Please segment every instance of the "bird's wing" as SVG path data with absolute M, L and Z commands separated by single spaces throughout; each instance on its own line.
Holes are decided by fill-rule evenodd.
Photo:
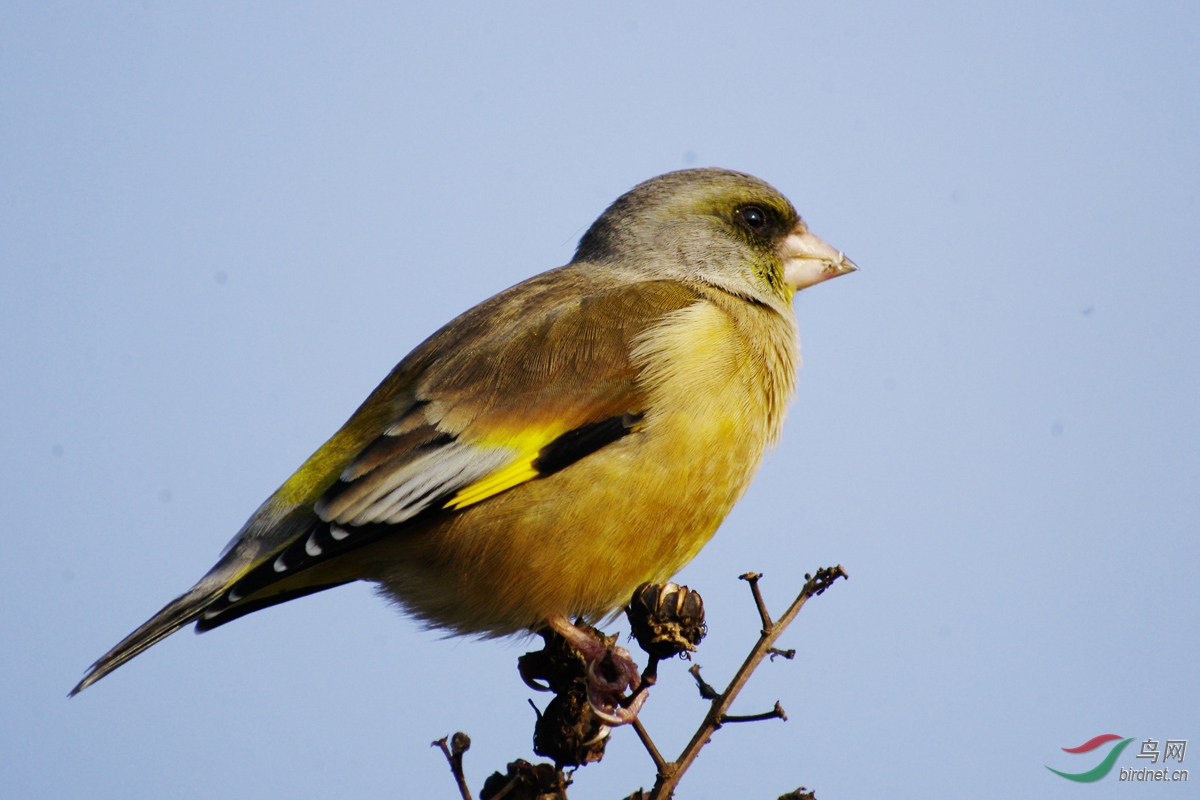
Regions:
M 534 313 L 500 315 L 495 325 L 472 330 L 471 318 L 450 326 L 414 355 L 419 362 L 431 344 L 438 354 L 409 379 L 402 408 L 386 428 L 359 450 L 312 506 L 321 520 L 341 526 L 397 525 L 427 510 L 457 510 L 562 467 L 629 430 L 644 409 L 635 366 L 630 362 L 634 339 L 669 312 L 694 302 L 697 296 L 679 283 L 659 281 L 611 287 L 580 296 L 523 298 L 514 305 L 539 309 Z M 468 328 L 464 336 L 454 329 Z
M 312 584 L 298 574 L 383 536 L 401 533 L 404 523 L 420 515 L 452 513 L 521 484 L 558 471 L 634 430 L 646 409 L 631 355 L 635 339 L 667 314 L 697 301 L 696 292 L 674 281 L 626 283 L 588 290 L 562 286 L 562 280 L 538 284 L 536 279 L 492 299 L 439 331 L 401 363 L 338 433 L 301 468 L 251 520 L 230 549 L 242 552 L 242 567 L 224 581 L 227 590 L 208 604 L 201 627 L 212 627 L 261 606 L 282 600 L 274 591 L 310 591 Z M 347 436 L 363 443 L 347 453 Z
M 385 535 L 403 535 L 404 523 L 420 514 L 450 514 L 525 482 L 564 468 L 633 430 L 645 408 L 631 354 L 635 340 L 669 313 L 697 302 L 695 291 L 678 282 L 621 280 L 588 275 L 581 266 L 568 266 L 530 279 L 473 308 L 430 337 L 391 372 L 341 429 L 259 508 L 223 553 L 220 561 L 192 589 L 175 599 L 96 662 L 71 693 L 77 693 L 166 636 L 193 621 L 203 631 L 264 607 L 354 579 L 319 568 L 340 554 Z

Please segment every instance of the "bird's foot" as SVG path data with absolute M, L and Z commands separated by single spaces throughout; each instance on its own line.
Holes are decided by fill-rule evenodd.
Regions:
M 614 726 L 631 723 L 635 719 L 647 696 L 646 690 L 636 691 L 641 683 L 639 671 L 628 650 L 617 645 L 607 645 L 574 625 L 561 615 L 554 615 L 547 620 L 548 624 L 577 650 L 584 658 L 587 670 L 589 702 L 594 712 L 605 724 Z M 627 688 L 634 692 L 631 700 L 626 698 L 624 693 Z

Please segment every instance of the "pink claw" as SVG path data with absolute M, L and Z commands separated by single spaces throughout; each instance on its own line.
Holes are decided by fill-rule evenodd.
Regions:
M 646 699 L 647 693 L 643 691 L 626 707 L 621 706 L 620 701 L 625 690 L 635 691 L 641 683 L 640 673 L 628 650 L 618 646 L 607 647 L 559 615 L 548 618 L 549 625 L 574 646 L 585 657 L 589 687 L 589 701 L 596 715 L 605 723 L 613 726 L 627 724 L 634 720 Z M 606 678 L 605 671 L 615 675 L 612 679 Z

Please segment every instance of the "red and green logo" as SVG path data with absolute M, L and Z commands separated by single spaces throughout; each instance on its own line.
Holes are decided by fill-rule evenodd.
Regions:
M 1126 738 L 1113 734 L 1104 734 L 1095 737 L 1076 747 L 1070 748 L 1062 748 L 1065 752 L 1074 754 L 1089 753 L 1112 741 L 1121 740 L 1112 747 L 1102 761 L 1093 768 L 1085 772 L 1077 773 L 1062 772 L 1047 766 L 1050 771 L 1066 779 L 1078 782 L 1095 782 L 1106 776 L 1111 770 L 1115 762 L 1121 753 L 1133 738 Z

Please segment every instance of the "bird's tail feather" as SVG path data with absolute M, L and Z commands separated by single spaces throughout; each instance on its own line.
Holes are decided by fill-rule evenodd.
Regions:
M 204 610 L 224 589 L 223 582 L 204 580 L 191 590 L 169 603 L 150 619 L 130 634 L 92 665 L 82 680 L 70 691 L 69 696 L 75 695 L 164 638 L 199 618 Z

